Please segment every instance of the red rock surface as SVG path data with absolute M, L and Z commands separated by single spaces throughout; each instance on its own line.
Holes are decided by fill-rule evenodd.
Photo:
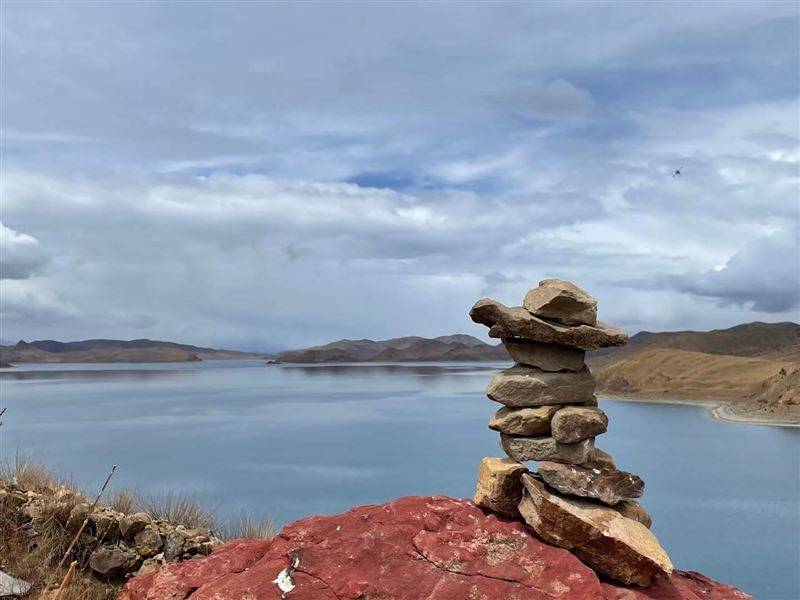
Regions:
M 133 578 L 120 595 L 120 600 L 274 600 L 282 597 L 275 580 L 281 572 L 289 571 L 294 587 L 285 597 L 289 600 L 537 600 L 743 600 L 751 597 L 696 573 L 675 572 L 669 580 L 659 580 L 647 589 L 622 587 L 599 581 L 594 572 L 565 550 L 543 543 L 526 525 L 487 513 L 468 501 L 438 496 L 401 498 L 388 504 L 358 507 L 338 516 L 308 518 L 289 525 L 272 541 L 238 540 L 221 546 L 209 556 L 163 567 L 159 572 Z

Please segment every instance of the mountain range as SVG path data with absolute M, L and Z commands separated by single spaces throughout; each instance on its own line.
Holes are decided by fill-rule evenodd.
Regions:
M 0 346 L 0 362 L 5 363 L 25 362 L 42 363 L 144 362 L 185 362 L 211 359 L 262 358 L 264 354 L 259 354 L 194 346 L 172 342 L 145 339 L 129 340 L 94 339 L 85 341 L 65 342 L 50 340 L 42 340 L 30 342 L 21 341 L 14 345 Z
M 491 345 L 464 333 L 431 338 L 412 336 L 376 341 L 367 339 L 355 340 L 342 340 L 319 346 L 285 352 L 277 355 L 276 360 L 280 362 L 295 363 L 354 362 L 435 361 L 507 360 L 509 356 L 501 344 Z
M 641 332 L 631 337 L 626 346 L 587 353 L 587 361 L 598 380 L 598 392 L 612 395 L 654 398 L 664 397 L 708 400 L 723 399 L 734 401 L 739 413 L 788 415 L 786 421 L 800 421 L 800 325 L 791 322 L 777 323 L 755 322 L 713 331 Z M 435 361 L 512 361 L 501 344 L 490 344 L 464 333 L 430 338 L 412 336 L 381 340 L 341 340 L 323 345 L 284 352 L 275 356 L 144 339 L 130 341 L 103 339 L 68 342 L 45 340 L 0 346 L 0 367 L 6 367 L 10 363 L 39 362 L 59 363 L 76 362 L 181 362 L 214 359 L 268 358 L 278 363 L 327 363 Z

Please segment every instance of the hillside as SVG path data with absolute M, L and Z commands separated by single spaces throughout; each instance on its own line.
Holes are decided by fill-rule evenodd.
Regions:
M 469 335 L 455 334 L 431 339 L 416 336 L 412 336 L 379 341 L 365 339 L 359 340 L 341 340 L 324 345 L 281 353 L 277 357 L 277 361 L 291 363 L 358 362 L 429 361 L 471 361 L 490 360 L 501 361 L 510 359 L 502 345 L 491 345 Z
M 757 417 L 769 416 L 787 422 L 800 422 L 800 365 L 792 361 L 714 354 L 666 348 L 646 349 L 631 357 L 594 370 L 598 383 L 598 391 L 604 394 L 656 399 L 681 398 L 697 400 L 724 400 L 730 403 L 728 408 L 734 415 Z
M 603 366 L 635 355 L 652 348 L 667 348 L 712 354 L 777 359 L 800 360 L 800 325 L 791 322 L 773 323 L 754 322 L 739 325 L 726 329 L 703 332 L 699 331 L 653 332 L 640 332 L 631 337 L 627 345 L 617 348 L 600 350 L 592 353 L 588 361 L 592 366 Z
M 43 363 L 146 362 L 184 362 L 211 359 L 259 358 L 264 355 L 226 350 L 221 350 L 177 343 L 146 339 L 130 340 L 93 339 L 73 342 L 62 342 L 54 340 L 42 340 L 30 342 L 21 341 L 12 346 L 0 346 L 0 361 L 8 363 L 26 362 Z

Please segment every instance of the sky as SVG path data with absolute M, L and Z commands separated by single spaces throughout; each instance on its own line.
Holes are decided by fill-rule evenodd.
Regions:
M 2 339 L 153 338 L 224 347 L 269 351 L 347 339 L 485 332 L 467 318 L 473 301 L 486 295 L 515 306 L 542 278 L 568 278 L 598 298 L 600 318 L 630 332 L 720 328 L 751 321 L 800 321 L 800 14 L 797 2 L 383 3 L 2 2 L 0 116 L 2 163 L 0 218 Z

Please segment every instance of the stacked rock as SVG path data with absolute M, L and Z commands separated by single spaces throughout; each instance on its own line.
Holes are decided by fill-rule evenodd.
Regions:
M 651 519 L 635 499 L 643 495 L 644 483 L 637 475 L 616 469 L 612 456 L 595 447 L 595 437 L 606 432 L 609 418 L 596 406 L 595 381 L 584 361 L 586 351 L 625 344 L 628 335 L 597 320 L 597 300 L 570 282 L 549 279 L 527 293 L 522 307 L 509 307 L 490 299 L 479 300 L 469 313 L 473 321 L 490 327 L 489 336 L 501 339 L 516 365 L 497 374 L 486 389 L 489 398 L 503 405 L 490 420 L 489 427 L 500 432 L 500 445 L 509 458 L 484 458 L 479 469 L 475 504 L 511 518 L 522 518 L 546 541 L 568 549 L 597 571 L 628 584 L 648 585 L 653 577 L 670 576 L 672 564 L 650 529 Z M 538 471 L 530 473 L 522 462 L 539 461 Z

